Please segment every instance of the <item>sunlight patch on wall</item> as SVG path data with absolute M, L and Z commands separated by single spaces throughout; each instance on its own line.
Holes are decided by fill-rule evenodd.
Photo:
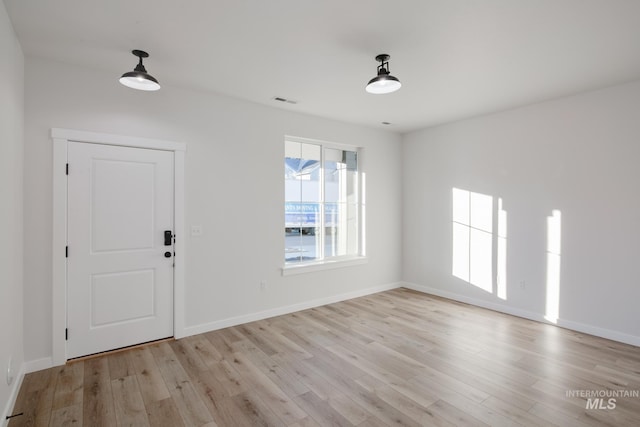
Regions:
M 452 275 L 468 282 L 470 281 L 469 274 L 470 243 L 469 218 L 469 192 L 464 190 L 453 188 L 452 194 L 453 198 L 453 238 Z
M 561 249 L 561 212 L 558 210 L 553 210 L 551 216 L 547 217 L 547 266 L 546 289 L 546 302 L 545 319 L 556 324 L 559 317 L 560 283 Z
M 492 294 L 493 288 L 493 267 L 492 263 L 493 233 L 493 197 L 491 196 L 460 189 L 452 188 L 452 195 L 452 235 L 453 250 L 452 259 L 452 275 Z
M 360 233 L 361 237 L 361 256 L 366 256 L 367 245 L 366 240 L 367 231 L 366 220 L 366 173 L 362 171 L 361 178 L 361 215 L 362 233 Z
M 503 300 L 507 300 L 507 270 L 506 266 L 507 258 L 507 212 L 503 208 L 503 202 L 502 198 L 498 198 L 498 222 L 497 245 L 497 275 L 496 279 L 497 285 L 497 296 Z

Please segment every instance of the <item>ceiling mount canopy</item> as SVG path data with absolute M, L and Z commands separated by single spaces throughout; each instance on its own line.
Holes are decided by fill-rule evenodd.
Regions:
M 160 89 L 160 86 L 157 80 L 147 72 L 143 64 L 143 58 L 149 57 L 148 53 L 141 50 L 133 50 L 131 53 L 139 58 L 139 62 L 133 71 L 124 73 L 119 80 L 121 84 L 134 89 L 148 91 L 155 91 Z
M 373 94 L 385 94 L 397 91 L 401 86 L 400 80 L 390 74 L 389 62 L 390 56 L 386 54 L 381 54 L 376 56 L 375 60 L 381 63 L 377 68 L 377 76 L 370 80 L 366 87 L 366 91 Z

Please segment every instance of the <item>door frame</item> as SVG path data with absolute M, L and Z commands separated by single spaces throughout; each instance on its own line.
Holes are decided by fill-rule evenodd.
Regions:
M 53 228 L 52 255 L 52 366 L 64 365 L 67 360 L 67 350 L 65 333 L 67 326 L 67 260 L 66 256 L 67 236 L 67 177 L 66 170 L 68 146 L 69 141 L 170 151 L 174 152 L 174 204 L 175 250 L 177 255 L 174 259 L 174 296 L 173 300 L 174 338 L 185 337 L 185 313 L 184 309 L 185 285 L 185 243 L 186 237 L 184 224 L 185 180 L 185 164 L 186 143 L 75 130 L 56 128 L 51 128 L 51 135 L 53 146 L 53 204 L 52 208 Z

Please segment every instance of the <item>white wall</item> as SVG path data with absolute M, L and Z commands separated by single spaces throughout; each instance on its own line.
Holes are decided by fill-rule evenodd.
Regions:
M 640 345 L 640 320 L 638 308 L 640 285 L 638 266 L 640 253 L 640 82 L 628 84 L 441 126 L 405 135 L 403 142 L 404 240 L 403 277 L 412 287 L 540 320 L 546 312 L 547 216 L 560 209 L 562 220 L 559 325 Z M 507 215 L 507 300 L 502 300 L 452 276 L 452 252 L 451 195 L 452 187 L 502 198 Z
M 19 372 L 23 366 L 23 339 L 22 335 L 23 315 L 22 303 L 23 297 L 23 222 L 22 218 L 23 206 L 23 130 L 24 96 L 23 73 L 24 61 L 23 54 L 5 9 L 4 4 L 0 2 L 0 68 L 0 223 L 3 227 L 0 248 L 0 414 L 2 424 L 15 396 L 19 378 Z M 16 375 L 10 387 L 6 380 L 6 371 L 11 357 Z
M 186 324 L 192 333 L 252 314 L 334 297 L 342 294 L 363 292 L 371 288 L 399 282 L 401 275 L 401 138 L 394 134 L 275 109 L 226 97 L 163 86 L 158 93 L 145 93 L 125 88 L 117 82 L 118 76 L 27 57 L 25 78 L 26 96 L 25 126 L 25 250 L 29 267 L 25 272 L 25 291 L 30 297 L 25 302 L 25 312 L 31 313 L 25 325 L 25 352 L 27 360 L 34 361 L 51 357 L 51 179 L 52 145 L 49 135 L 50 128 L 55 127 L 182 141 L 188 144 L 186 159 L 186 225 L 203 225 L 203 237 L 187 237 L 186 282 Z M 365 147 L 362 161 L 367 174 L 368 264 L 341 269 L 282 277 L 284 238 L 284 197 L 283 166 L 285 134 Z M 267 290 L 260 292 L 260 280 L 267 281 Z

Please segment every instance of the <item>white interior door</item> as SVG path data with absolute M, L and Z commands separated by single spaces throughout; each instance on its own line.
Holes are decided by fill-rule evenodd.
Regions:
M 173 336 L 173 238 L 165 243 L 165 231 L 173 232 L 174 192 L 173 152 L 165 151 L 75 142 L 68 142 L 68 239 L 67 320 L 68 330 L 67 357 L 72 358 Z

